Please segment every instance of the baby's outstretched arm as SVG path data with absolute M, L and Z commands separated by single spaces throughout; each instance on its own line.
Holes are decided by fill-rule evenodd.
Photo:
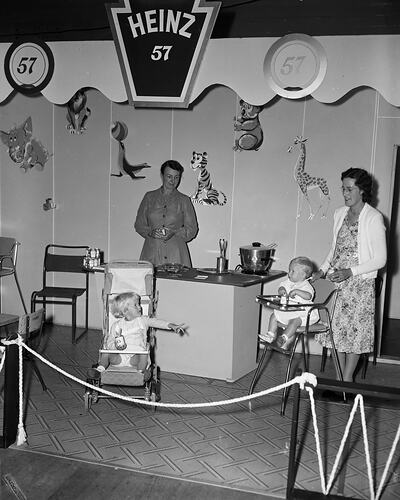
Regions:
M 291 298 L 293 298 L 297 295 L 301 297 L 302 299 L 306 300 L 310 300 L 312 299 L 312 295 L 311 293 L 304 290 L 297 289 L 293 289 L 289 294 L 290 299 Z
M 168 326 L 171 329 L 176 333 L 180 335 L 180 336 L 184 336 L 187 332 L 186 331 L 187 326 L 183 323 L 178 325 L 173 323 L 169 323 Z

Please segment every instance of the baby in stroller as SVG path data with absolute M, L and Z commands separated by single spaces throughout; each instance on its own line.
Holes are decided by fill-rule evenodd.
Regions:
M 117 320 L 113 324 L 104 339 L 104 350 L 113 351 L 115 352 L 101 352 L 100 359 L 97 367 L 89 369 L 87 373 L 89 379 L 100 379 L 101 375 L 109 366 L 128 367 L 133 371 L 143 373 L 143 381 L 146 382 L 151 378 L 152 372 L 148 365 L 147 336 L 148 327 L 169 330 L 173 330 L 178 334 L 182 336 L 185 332 L 184 325 L 172 323 L 156 318 L 143 315 L 141 304 L 141 296 L 134 292 L 125 292 L 119 294 L 114 297 L 110 305 L 110 311 Z M 129 354 L 122 352 L 127 350 Z

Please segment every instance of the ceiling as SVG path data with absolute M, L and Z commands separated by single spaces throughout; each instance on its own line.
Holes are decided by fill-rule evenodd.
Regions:
M 211 38 L 279 37 L 291 33 L 303 33 L 313 36 L 336 35 L 400 34 L 400 0 L 222 0 L 220 9 Z M 35 2 L 31 0 L 20 0 L 9 4 L 3 9 L 0 20 L 0 42 L 12 42 L 22 37 L 37 36 L 45 41 L 74 40 L 111 40 L 112 36 L 104 4 L 111 1 L 97 0 L 39 0 Z M 160 4 L 166 0 L 148 0 L 150 5 L 155 3 Z

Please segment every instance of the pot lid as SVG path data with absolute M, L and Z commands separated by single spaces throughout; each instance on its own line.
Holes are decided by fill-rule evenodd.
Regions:
M 241 250 L 269 250 L 272 248 L 268 248 L 259 242 L 254 242 L 250 245 L 240 247 Z

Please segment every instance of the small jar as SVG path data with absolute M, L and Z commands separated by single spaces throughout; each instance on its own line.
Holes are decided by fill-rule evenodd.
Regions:
M 117 327 L 116 332 L 115 342 L 115 346 L 117 350 L 122 350 L 126 349 L 127 345 L 124 336 L 122 335 L 122 331 L 120 327 Z

